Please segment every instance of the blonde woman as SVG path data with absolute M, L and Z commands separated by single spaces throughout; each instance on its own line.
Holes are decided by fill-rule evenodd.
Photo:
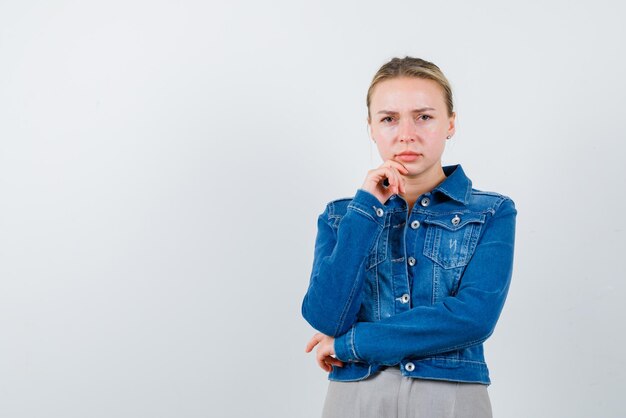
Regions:
M 493 332 L 505 301 L 512 274 L 517 210 L 512 199 L 500 193 L 475 189 L 460 164 L 442 166 L 441 159 L 446 143 L 455 135 L 455 112 L 450 84 L 437 65 L 418 58 L 406 57 L 393 59 L 382 66 L 374 77 L 367 93 L 368 127 L 384 163 L 368 172 L 362 185 L 353 196 L 328 202 L 319 217 L 310 282 L 302 303 L 302 315 L 317 332 L 306 345 L 306 353 L 316 348 L 316 360 L 330 380 L 323 410 L 323 418 L 456 417 L 492 417 L 491 406 L 487 388 L 490 383 L 488 368 L 483 355 L 483 343 Z

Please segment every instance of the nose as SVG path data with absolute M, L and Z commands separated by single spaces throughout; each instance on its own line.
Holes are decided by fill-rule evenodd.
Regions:
M 401 118 L 399 122 L 398 131 L 398 137 L 399 141 L 404 142 L 413 142 L 416 140 L 416 136 L 415 127 L 412 120 L 409 118 Z

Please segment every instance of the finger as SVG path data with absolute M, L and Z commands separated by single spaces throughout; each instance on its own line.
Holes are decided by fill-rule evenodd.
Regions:
M 398 174 L 399 182 L 399 186 L 400 190 L 404 193 L 406 193 L 406 189 L 405 186 L 406 180 L 404 176 L 405 175 L 409 174 L 410 172 L 406 166 L 400 162 L 391 159 L 386 161 L 389 165 L 394 167 L 396 170 Z
M 317 361 L 319 366 L 324 370 L 328 372 L 329 371 L 333 368 L 325 362 L 323 358 L 319 357 L 318 356 Z
M 384 175 L 390 180 L 390 186 L 395 183 L 392 183 L 390 178 L 391 176 L 390 174 L 394 175 L 394 178 L 397 178 L 398 180 L 395 184 L 398 185 L 400 180 L 402 177 L 401 173 L 405 171 L 408 173 L 408 170 L 403 166 L 390 160 L 388 160 L 386 164 L 378 168 L 383 171 Z
M 314 335 L 309 341 L 306 345 L 305 349 L 304 350 L 305 352 L 310 353 L 321 340 L 317 335 Z
M 331 357 L 327 357 L 325 360 L 325 364 L 326 364 L 328 368 L 328 372 L 332 370 L 332 366 L 334 365 L 338 367 L 343 367 L 343 364 L 341 364 L 335 359 Z
M 321 338 L 320 339 L 320 334 L 315 334 L 307 344 L 305 348 L 305 352 L 311 352 L 312 349 L 320 342 Z
M 394 181 L 393 177 L 389 168 L 387 167 L 380 167 L 373 170 L 372 175 L 372 179 L 374 183 L 378 187 L 382 189 L 383 193 L 387 193 L 387 189 L 388 190 L 393 187 Z M 385 186 L 384 179 L 387 179 L 388 185 L 389 186 Z
M 406 177 L 400 174 L 398 174 L 398 181 L 401 193 L 406 193 Z
M 330 357 L 328 357 L 325 361 L 326 364 L 332 368 L 332 366 L 339 367 L 343 367 L 343 362 L 340 361 L 340 360 Z
M 398 183 L 397 177 L 394 172 L 393 168 L 388 166 L 385 166 L 385 167 L 381 169 L 383 170 L 385 177 L 388 179 L 389 183 L 389 188 L 394 189 L 394 187 L 397 187 L 397 183 Z
M 405 191 L 404 186 L 405 179 L 399 170 L 404 170 L 404 167 L 400 165 L 399 168 L 392 164 L 388 164 L 390 165 L 381 166 L 380 169 L 382 172 L 377 174 L 382 178 L 386 178 L 389 186 L 383 187 L 385 191 L 390 194 L 398 194 Z
M 399 171 L 396 167 L 393 167 L 392 169 L 396 178 L 396 194 L 398 194 L 401 192 L 402 184 L 402 177 Z
M 387 162 L 391 164 L 399 170 L 399 171 L 404 173 L 408 175 L 409 171 L 401 162 L 391 159 L 390 159 L 386 161 L 387 164 Z
M 401 171 L 404 167 L 397 169 L 395 169 L 395 170 L 398 177 L 398 190 L 402 193 L 406 193 L 406 177 L 403 176 Z M 408 169 L 407 172 L 408 174 Z
M 401 182 L 401 176 L 397 168 L 393 166 L 388 166 L 388 170 L 393 180 L 390 180 L 391 192 L 396 194 L 400 192 Z
M 327 353 L 323 352 L 322 347 L 321 345 L 318 349 L 316 356 L 318 360 L 318 363 L 322 366 L 323 364 L 323 368 L 328 371 L 332 370 L 332 368 L 331 364 L 338 360 L 334 358 Z
M 397 169 L 402 173 L 408 174 L 409 173 L 409 169 L 403 164 L 399 161 L 398 161 L 390 159 L 385 161 L 385 164 L 387 164 Z
M 331 356 L 328 356 L 326 362 L 330 364 L 337 365 L 335 366 L 343 367 L 343 361 L 340 360 Z

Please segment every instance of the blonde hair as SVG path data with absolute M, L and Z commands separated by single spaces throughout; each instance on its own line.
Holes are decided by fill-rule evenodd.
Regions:
M 431 62 L 422 59 L 405 56 L 405 58 L 394 58 L 380 67 L 373 78 L 368 90 L 366 101 L 368 112 L 368 121 L 370 118 L 370 108 L 371 98 L 375 86 L 381 82 L 390 79 L 402 77 L 412 77 L 433 80 L 442 88 L 445 102 L 447 107 L 448 116 L 451 116 L 454 111 L 452 94 L 452 90 L 449 82 L 438 66 Z

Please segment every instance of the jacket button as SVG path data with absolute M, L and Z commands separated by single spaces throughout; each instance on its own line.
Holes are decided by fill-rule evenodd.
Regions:
M 376 213 L 378 217 L 382 217 L 384 214 L 384 212 L 382 208 L 376 208 Z
M 420 222 L 417 220 L 413 220 L 415 221 L 412 221 L 410 225 L 411 225 L 411 228 L 416 229 L 420 226 Z
M 410 299 L 410 295 L 406 293 L 401 296 L 401 302 L 404 303 L 408 303 Z
M 427 197 L 423 197 L 425 198 L 422 198 L 420 204 L 425 207 L 429 205 L 430 201 L 431 200 Z
M 458 215 L 455 215 L 452 219 L 451 221 L 454 226 L 458 225 L 461 219 L 460 218 Z
M 412 256 L 408 258 L 408 263 L 410 266 L 414 266 L 416 263 L 416 259 Z
M 415 368 L 415 365 L 411 362 L 409 362 L 405 364 L 405 368 L 408 372 L 412 372 Z

